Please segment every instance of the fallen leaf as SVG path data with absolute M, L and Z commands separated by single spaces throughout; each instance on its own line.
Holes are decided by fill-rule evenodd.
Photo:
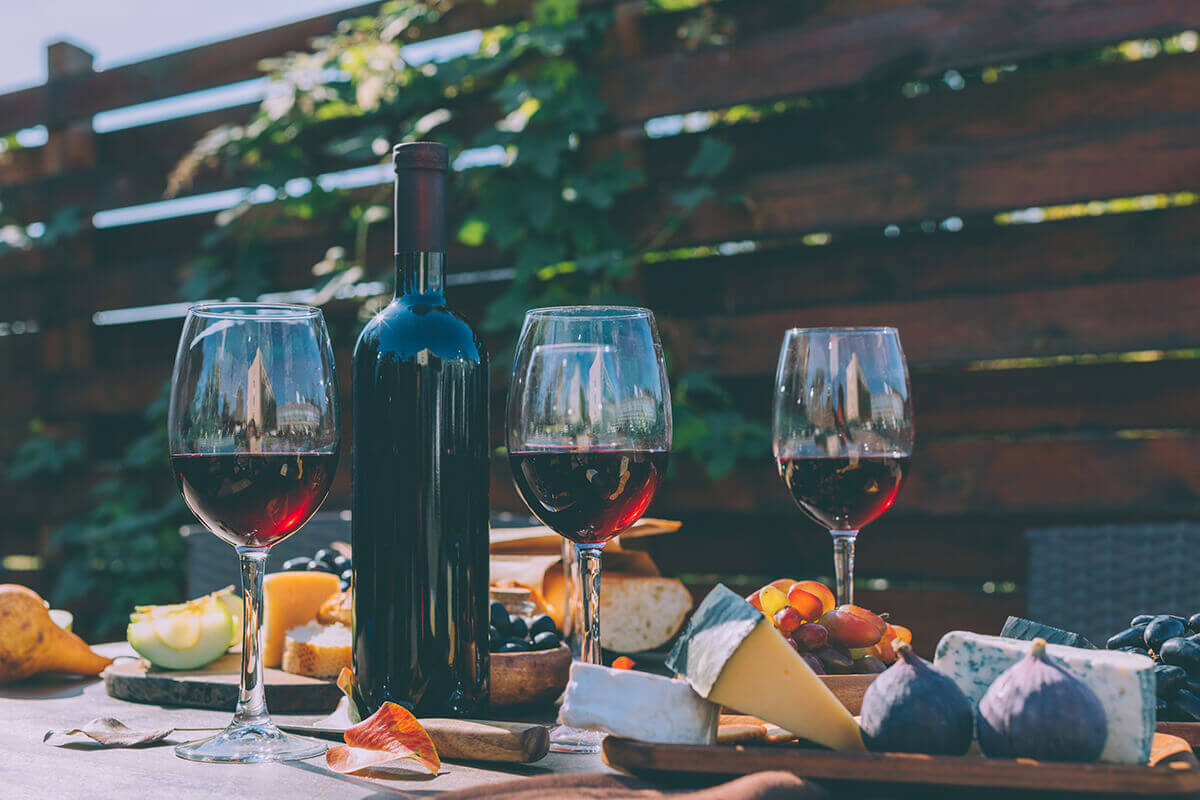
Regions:
M 46 731 L 43 740 L 44 744 L 55 735 L 68 736 L 83 734 L 104 746 L 113 747 L 125 747 L 155 744 L 161 742 L 171 735 L 175 729 L 171 728 L 152 730 L 136 730 L 128 727 L 115 718 L 95 718 L 78 729 L 57 729 Z
M 367 719 L 346 730 L 344 737 L 346 744 L 330 748 L 326 753 L 326 761 L 330 769 L 341 774 L 347 774 L 398 759 L 413 759 L 435 776 L 439 770 L 441 762 L 431 738 L 410 711 L 392 702 L 385 702 L 377 712 Z
M 348 667 L 343 667 L 336 681 L 337 686 L 343 693 L 348 702 L 348 712 L 351 723 L 358 723 L 362 721 L 356 696 L 357 690 L 357 682 L 356 677 L 352 669 Z

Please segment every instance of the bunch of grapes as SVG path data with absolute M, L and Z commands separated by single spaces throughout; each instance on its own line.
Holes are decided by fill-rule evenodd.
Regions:
M 820 582 L 779 579 L 750 594 L 746 599 L 771 620 L 777 629 L 792 645 L 817 674 L 880 673 L 897 659 L 895 647 L 900 641 L 911 643 L 913 634 L 906 627 L 891 624 L 882 616 L 856 605 L 835 606 L 835 599 L 831 590 Z
M 1129 628 L 1111 637 L 1106 644 L 1107 649 L 1136 653 L 1151 658 L 1156 662 L 1157 718 L 1161 721 L 1200 722 L 1200 612 L 1186 619 L 1181 616 L 1162 614 L 1140 614 L 1131 619 Z

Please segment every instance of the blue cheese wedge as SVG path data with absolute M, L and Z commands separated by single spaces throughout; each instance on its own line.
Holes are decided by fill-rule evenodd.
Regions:
M 686 681 L 629 670 L 620 670 L 574 661 L 560 712 L 560 722 L 571 727 L 600 731 L 640 741 L 667 744 L 715 744 L 720 707 L 698 696 Z
M 697 693 L 712 702 L 771 723 L 805 739 L 845 753 L 865 751 L 858 723 L 760 610 L 723 585 L 718 585 L 706 596 L 668 658 L 666 666 L 685 677 Z
M 1101 701 L 1108 723 L 1108 736 L 1099 761 L 1117 764 L 1144 764 L 1148 762 L 1156 722 L 1154 665 L 1150 659 L 1136 654 L 1114 651 L 1085 649 L 1049 644 L 1046 652 L 1088 686 Z M 956 630 L 945 635 L 938 645 L 934 664 L 951 678 L 976 706 L 998 675 L 1029 654 L 1031 646 L 1029 642 Z

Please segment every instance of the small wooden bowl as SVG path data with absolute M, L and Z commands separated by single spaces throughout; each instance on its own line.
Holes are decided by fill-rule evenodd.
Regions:
M 824 675 L 819 677 L 853 716 L 860 713 L 864 693 L 877 676 L 876 674 L 852 674 L 850 675 Z
M 571 652 L 565 644 L 551 650 L 510 653 L 490 653 L 490 703 L 493 708 L 515 706 L 550 705 L 562 694 L 568 682 L 571 660 Z

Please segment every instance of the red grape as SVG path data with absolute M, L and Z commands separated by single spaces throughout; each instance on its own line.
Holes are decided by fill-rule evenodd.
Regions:
M 866 609 L 852 605 L 842 605 L 824 614 L 819 621 L 828 631 L 831 640 L 847 648 L 868 648 L 878 643 L 887 629 L 887 624 L 881 617 Z
M 792 637 L 796 642 L 799 648 L 803 650 L 815 650 L 825 645 L 828 640 L 828 630 L 819 623 L 807 623 L 801 625 L 792 632 Z
M 780 632 L 786 636 L 790 634 L 803 624 L 803 619 L 798 611 L 793 607 L 789 605 L 778 610 L 773 617 L 773 622 Z
M 834 647 L 826 645 L 813 652 L 813 655 L 819 658 L 827 672 L 835 674 L 847 674 L 853 672 L 854 662 L 849 653 Z
M 800 653 L 801 657 L 810 668 L 818 675 L 822 675 L 827 674 L 826 670 L 821 660 L 815 655 L 811 653 Z
M 795 609 L 804 620 L 816 620 L 823 614 L 823 603 L 821 599 L 810 592 L 803 589 L 801 584 L 796 584 L 787 592 L 787 599 L 791 607 Z

